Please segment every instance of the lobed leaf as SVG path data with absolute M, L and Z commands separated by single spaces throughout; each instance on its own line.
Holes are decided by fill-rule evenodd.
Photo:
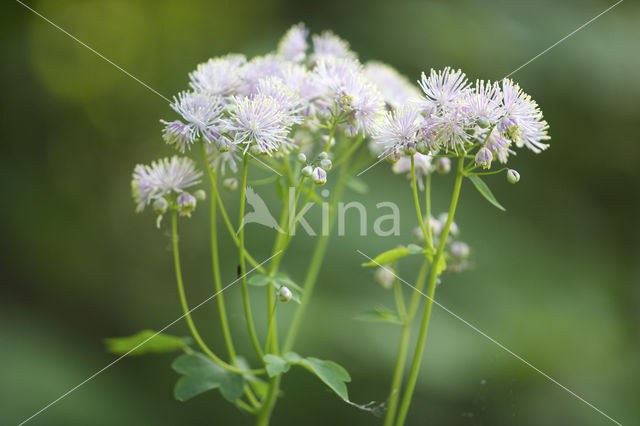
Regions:
M 195 352 L 182 355 L 175 360 L 172 365 L 173 370 L 183 375 L 177 382 L 174 388 L 174 397 L 180 401 L 185 401 L 207 391 L 218 388 L 224 398 L 231 402 L 235 401 L 242 396 L 244 390 L 245 380 L 241 375 L 230 371 L 223 368 L 202 353 Z

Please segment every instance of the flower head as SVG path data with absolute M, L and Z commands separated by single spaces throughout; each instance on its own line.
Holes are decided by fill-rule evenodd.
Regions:
M 377 87 L 383 98 L 388 109 L 393 109 L 397 108 L 401 105 L 408 104 L 410 100 L 419 99 L 420 93 L 416 87 L 410 83 L 408 79 L 389 65 L 375 61 L 366 62 L 364 69 L 365 76 Z
M 154 162 L 150 165 L 138 165 L 134 168 L 132 183 L 132 194 L 137 206 L 137 211 L 141 211 L 154 200 L 161 198 L 167 195 L 177 196 L 182 193 L 186 189 L 199 183 L 202 173 L 196 170 L 195 164 L 190 158 L 174 156 L 171 158 L 165 158 Z
M 305 59 L 305 53 L 308 47 L 307 38 L 309 33 L 303 23 L 299 23 L 299 24 L 292 26 L 285 34 L 282 38 L 278 46 L 278 55 L 287 61 L 300 62 Z
M 383 118 L 377 123 L 373 132 L 373 139 L 384 146 L 386 151 L 395 150 L 402 152 L 410 142 L 415 144 L 421 125 L 422 117 L 417 109 L 409 106 L 402 106 L 394 111 L 385 113 Z
M 330 31 L 326 31 L 319 35 L 313 35 L 312 39 L 313 47 L 313 52 L 311 56 L 312 63 L 316 63 L 322 60 L 331 59 L 356 59 L 357 57 L 355 53 L 350 50 L 348 42 L 340 38 Z
M 460 70 L 454 70 L 447 66 L 445 69 L 437 72 L 432 69 L 428 77 L 423 73 L 419 82 L 418 82 L 423 91 L 425 96 L 422 103 L 426 111 L 439 110 L 446 110 L 457 105 L 470 91 L 469 84 L 464 73 Z
M 537 154 L 549 146 L 542 141 L 550 139 L 547 134 L 548 128 L 547 122 L 543 120 L 542 114 L 536 102 L 532 100 L 530 96 L 523 92 L 519 86 L 509 79 L 504 79 L 502 85 L 502 111 L 503 115 L 498 124 L 498 129 L 505 134 L 515 143 L 517 147 L 526 147 Z
M 249 96 L 256 94 L 257 87 L 259 80 L 271 76 L 281 77 L 283 68 L 286 63 L 283 59 L 274 55 L 271 54 L 254 58 L 245 64 L 243 66 L 239 71 L 243 85 L 240 91 L 243 94 Z
M 228 96 L 236 94 L 241 85 L 242 81 L 239 77 L 239 67 L 246 62 L 246 58 L 242 55 L 237 55 L 232 54 L 221 57 L 213 58 L 206 62 L 198 65 L 195 71 L 189 73 L 190 85 L 194 90 L 216 96 Z
M 164 133 L 164 138 L 167 143 L 175 146 L 180 152 L 184 152 L 197 139 L 201 138 L 210 143 L 216 140 L 220 135 L 220 129 L 224 124 L 221 115 L 223 111 L 223 106 L 219 97 L 199 92 L 181 92 L 171 105 L 172 109 L 182 116 L 186 123 L 179 121 L 168 122 L 163 120 L 160 121 L 165 125 Z
M 231 113 L 229 128 L 234 133 L 234 143 L 245 145 L 245 151 L 255 145 L 257 152 L 270 155 L 284 146 L 286 148 L 289 143 L 287 139 L 293 119 L 289 112 L 276 99 L 258 93 L 253 97 L 236 98 Z

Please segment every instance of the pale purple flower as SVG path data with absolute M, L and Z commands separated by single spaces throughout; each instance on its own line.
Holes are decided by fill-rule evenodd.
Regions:
M 257 94 L 273 98 L 286 110 L 293 123 L 300 123 L 301 119 L 297 115 L 302 108 L 302 100 L 290 87 L 285 84 L 281 78 L 273 76 L 270 76 L 259 80 L 256 89 Z
M 287 111 L 278 101 L 271 97 L 262 95 L 257 95 L 251 98 L 235 98 L 235 104 L 230 113 L 231 117 L 229 128 L 234 134 L 234 143 L 245 145 L 244 154 L 251 146 L 256 146 L 259 153 L 271 155 L 282 147 L 286 148 L 290 143 L 287 139 L 292 121 L 291 115 Z
M 374 61 L 370 61 L 365 64 L 364 70 L 365 76 L 377 87 L 383 98 L 386 104 L 388 109 L 395 109 L 401 105 L 409 103 L 409 101 L 419 99 L 420 93 L 416 86 L 410 83 L 408 79 L 390 66 L 381 62 Z
M 311 57 L 311 61 L 314 63 L 328 59 L 356 59 L 357 57 L 355 53 L 350 50 L 348 42 L 340 38 L 330 31 L 324 31 L 321 35 L 312 35 L 313 51 Z
M 242 55 L 231 54 L 224 56 L 210 59 L 209 61 L 199 64 L 195 70 L 189 74 L 190 81 L 190 85 L 194 90 L 216 96 L 228 96 L 236 94 L 242 83 L 239 77 L 239 67 L 246 62 L 246 58 Z
M 441 115 L 433 117 L 431 121 L 427 120 L 429 124 L 429 130 L 433 135 L 433 139 L 426 141 L 432 150 L 434 142 L 446 152 L 453 151 L 457 153 L 461 150 L 465 152 L 467 145 L 472 145 L 472 140 L 468 132 L 471 126 L 470 117 L 461 105 L 449 107 L 447 111 Z
M 222 105 L 219 97 L 197 92 L 181 92 L 171 105 L 172 109 L 182 116 L 186 123 L 178 121 L 169 122 L 162 120 L 160 121 L 165 125 L 164 134 L 164 138 L 167 143 L 176 146 L 179 151 L 183 152 L 196 140 L 201 138 L 210 143 L 216 140 L 220 135 L 220 130 L 224 123 L 221 116 L 224 109 Z
M 344 115 L 348 123 L 355 132 L 369 132 L 372 128 L 375 121 L 384 110 L 384 103 L 380 94 L 375 86 L 364 76 L 361 65 L 356 60 L 338 59 L 321 61 L 316 67 L 315 72 L 317 80 L 324 91 L 323 100 L 318 103 L 334 116 Z
M 309 33 L 303 23 L 292 26 L 285 34 L 280 41 L 278 48 L 278 55 L 287 61 L 296 62 L 302 62 L 305 58 L 305 53 L 308 47 L 307 38 Z
M 270 76 L 282 77 L 283 68 L 287 62 L 275 55 L 270 54 L 264 56 L 256 57 L 243 65 L 239 72 L 243 85 L 239 92 L 250 97 L 256 93 L 258 81 Z
M 470 85 L 467 80 L 465 74 L 460 70 L 454 70 L 447 66 L 445 69 L 437 72 L 432 69 L 428 77 L 423 73 L 419 82 L 418 82 L 423 91 L 425 96 L 422 102 L 424 109 L 429 112 L 435 110 L 440 111 L 449 109 L 458 105 L 470 91 Z
M 525 146 L 533 152 L 538 153 L 547 148 L 549 145 L 542 142 L 551 138 L 547 135 L 548 125 L 543 119 L 542 113 L 535 102 L 530 96 L 523 92 L 519 86 L 509 79 L 504 79 L 502 85 L 503 98 L 502 101 L 502 111 L 503 115 L 498 124 L 498 130 L 506 135 L 519 147 Z
M 154 200 L 169 194 L 178 195 L 186 189 L 199 183 L 202 173 L 196 170 L 195 164 L 190 158 L 173 156 L 171 159 L 165 158 L 154 162 L 150 165 L 138 165 L 134 168 L 132 183 L 132 193 L 137 206 L 137 211 L 141 211 Z
M 481 120 L 485 120 L 491 125 L 495 125 L 501 113 L 500 105 L 502 98 L 502 94 L 499 86 L 495 83 L 486 82 L 482 80 L 477 80 L 473 89 L 467 96 L 465 103 L 468 107 L 468 111 L 473 121 Z
M 315 101 L 322 95 L 322 91 L 318 79 L 304 66 L 297 64 L 288 63 L 283 66 L 282 73 L 282 81 L 303 101 L 302 115 L 309 116 L 315 112 L 316 108 Z
M 383 118 L 377 122 L 373 132 L 372 138 L 379 143 L 383 145 L 386 151 L 394 149 L 402 152 L 408 143 L 416 143 L 418 132 L 421 127 L 422 117 L 417 109 L 407 106 L 400 106 L 397 110 L 385 113 Z

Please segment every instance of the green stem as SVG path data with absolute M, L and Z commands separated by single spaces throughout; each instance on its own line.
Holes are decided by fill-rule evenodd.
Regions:
M 409 310 L 404 321 L 401 334 L 398 353 L 394 370 L 389 398 L 388 406 L 384 421 L 384 426 L 391 426 L 393 423 L 398 404 L 407 355 L 410 339 L 412 324 L 418 305 L 421 299 L 421 292 L 424 287 L 426 281 L 429 263 L 425 260 L 419 272 L 416 282 L 416 290 L 412 296 Z M 395 283 L 400 285 L 401 283 Z
M 210 207 L 210 231 L 212 262 L 213 273 L 215 290 L 218 294 L 217 299 L 218 308 L 223 335 L 229 356 L 233 365 L 237 365 L 236 360 L 236 354 L 228 323 L 225 304 L 223 296 L 221 292 L 222 288 L 220 272 L 219 257 L 217 237 L 217 209 L 216 200 L 218 191 L 217 186 L 217 179 L 216 172 L 212 169 L 207 157 L 206 147 L 203 142 L 202 146 L 205 163 L 211 186 Z
M 396 426 L 403 426 L 406 419 L 418 376 L 422 358 L 433 302 L 437 278 L 439 273 L 438 266 L 442 257 L 451 225 L 453 221 L 459 197 L 463 179 L 464 167 L 464 162 L 462 158 L 459 158 L 456 178 L 448 215 L 430 271 L 427 289 L 427 299 L 420 328 L 419 335 L 411 367 L 409 376 L 396 422 Z
M 191 316 L 187 301 L 182 278 L 178 243 L 177 220 L 177 214 L 175 210 L 172 210 L 171 219 L 172 217 L 172 242 L 174 258 L 174 263 L 176 274 L 176 278 L 180 300 L 184 315 L 192 335 L 195 341 L 205 354 L 222 367 L 230 371 L 240 374 L 263 374 L 266 370 L 245 370 L 237 368 L 227 363 L 214 354 L 212 350 L 208 347 L 201 337 Z
M 417 217 L 426 243 L 429 248 L 433 249 L 432 243 L 430 238 L 430 234 L 427 232 L 421 210 L 419 201 L 417 185 L 415 169 L 415 164 L 414 155 L 411 155 L 411 165 L 412 185 L 413 189 L 414 201 Z
M 299 331 L 302 320 L 306 311 L 322 265 L 328 244 L 330 234 L 335 222 L 336 210 L 337 205 L 342 197 L 348 181 L 350 169 L 349 162 L 345 159 L 345 164 L 341 167 L 338 179 L 331 198 L 329 206 L 329 228 L 327 233 L 321 233 L 317 240 L 302 288 L 301 304 L 296 311 L 292 320 L 282 350 L 282 354 L 291 350 Z M 271 379 L 267 395 L 264 401 L 264 405 L 258 417 L 256 426 L 267 426 L 271 416 L 280 385 L 282 376 L 277 376 Z M 330 145 L 330 139 L 328 145 Z
M 428 171 L 426 175 L 425 182 L 425 202 L 426 224 L 425 222 L 427 232 L 429 236 L 429 241 L 433 241 L 431 226 L 430 221 L 431 223 L 431 171 Z
M 240 227 L 238 239 L 239 241 L 239 258 L 240 266 L 239 271 L 241 278 L 242 291 L 244 310 L 248 330 L 252 344 L 260 360 L 263 361 L 264 355 L 256 333 L 251 310 L 245 269 L 245 260 L 246 254 L 245 250 L 244 229 L 242 225 L 242 221 L 244 217 L 245 207 L 245 199 L 248 168 L 248 155 L 243 156 L 243 166 L 241 186 L 240 199 L 239 216 L 238 223 Z
M 217 203 L 226 226 L 229 234 L 235 243 L 236 247 L 239 247 L 239 240 L 225 208 L 221 197 L 219 191 L 216 191 L 216 197 Z M 245 247 L 245 257 L 249 262 L 254 267 L 261 273 L 266 274 L 266 269 L 257 262 L 250 254 Z

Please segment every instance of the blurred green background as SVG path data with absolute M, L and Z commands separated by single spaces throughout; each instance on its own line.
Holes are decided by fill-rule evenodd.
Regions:
M 159 119 L 173 117 L 166 102 L 18 4 L 7 0 L 2 6 L 0 38 L 2 95 L 0 174 L 3 186 L 0 214 L 0 424 L 17 424 L 115 358 L 103 349 L 102 338 L 161 327 L 180 315 L 166 229 L 156 231 L 152 214 L 135 215 L 128 185 L 133 165 L 172 153 L 162 142 Z M 446 279 L 436 292 L 439 301 L 625 425 L 640 422 L 640 227 L 639 126 L 640 5 L 627 1 L 512 76 L 540 104 L 551 127 L 552 147 L 539 157 L 524 151 L 510 162 L 523 176 L 516 187 L 497 176 L 487 180 L 508 212 L 497 211 L 469 186 L 464 187 L 457 222 L 472 249 L 473 269 Z M 168 97 L 187 87 L 187 73 L 207 58 L 233 51 L 252 55 L 270 52 L 288 26 L 303 20 L 314 33 L 328 28 L 347 39 L 363 61 L 375 58 L 393 65 L 413 80 L 430 67 L 459 66 L 472 78 L 499 79 L 614 3 L 603 1 L 397 1 L 393 2 L 295 1 L 57 1 L 29 1 L 31 6 Z M 601 415 L 442 310 L 435 308 L 420 379 L 409 420 L 410 425 L 597 425 L 609 422 Z M 380 303 L 392 306 L 391 294 L 374 283 L 356 248 L 372 255 L 408 239 L 415 222 L 408 183 L 382 164 L 363 176 L 373 190 L 365 196 L 348 192 L 346 199 L 366 202 L 375 218 L 375 203 L 391 199 L 402 207 L 402 238 L 361 237 L 354 222 L 345 237 L 334 239 L 297 349 L 301 354 L 336 360 L 351 372 L 350 397 L 357 403 L 386 400 L 399 331 L 395 326 L 354 322 L 355 315 Z M 194 424 L 247 425 L 252 423 L 213 391 L 183 404 L 173 400 L 172 388 L 177 376 L 170 368 L 172 354 L 125 359 L 31 421 L 35 425 Z M 285 395 L 275 410 L 274 425 L 370 425 L 382 422 L 372 414 L 346 405 L 305 371 L 293 370 L 283 381 Z M 207 207 L 202 205 L 190 221 L 181 221 L 185 277 L 192 305 L 212 293 L 207 236 Z M 314 239 L 301 235 L 285 260 L 285 270 L 301 281 Z M 194 314 L 207 338 L 222 350 L 214 302 Z M 250 353 L 236 287 L 227 293 L 238 346 Z M 271 248 L 270 234 L 254 226 L 248 230 L 252 254 L 264 259 Z M 448 176 L 434 181 L 435 211 L 446 209 L 452 180 Z M 235 250 L 227 238 L 223 242 L 223 281 L 230 282 L 235 274 Z M 413 281 L 417 267 L 408 261 L 400 275 Z M 186 336 L 182 321 L 167 331 Z M 225 195 L 230 206 L 238 193 Z M 284 318 L 296 307 L 287 305 Z

